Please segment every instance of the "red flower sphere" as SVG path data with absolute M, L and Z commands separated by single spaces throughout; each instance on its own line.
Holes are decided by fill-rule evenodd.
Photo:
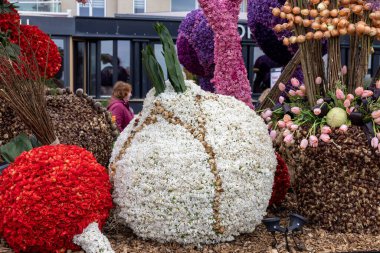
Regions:
M 0 12 L 0 32 L 6 33 L 10 31 L 12 33 L 17 33 L 19 29 L 20 23 L 20 17 L 16 9 L 11 6 L 6 11 Z M 10 3 L 8 2 L 10 1 L 4 0 L 2 5 L 6 5 Z
M 106 169 L 99 164 L 91 153 L 80 147 L 65 145 L 43 146 L 21 154 L 0 176 L 0 234 L 12 248 L 16 252 L 52 252 L 64 249 L 78 250 L 78 246 L 72 242 L 74 235 L 80 234 L 91 222 L 99 222 L 100 229 L 104 224 L 112 207 L 111 186 Z
M 276 153 L 278 165 L 277 166 L 275 174 L 274 183 L 272 190 L 272 195 L 270 200 L 269 205 L 275 204 L 279 204 L 284 200 L 287 193 L 290 187 L 290 175 L 287 167 L 286 164 L 279 154 Z
M 32 67 L 37 63 L 40 75 L 46 78 L 52 78 L 60 70 L 61 66 L 61 57 L 58 48 L 52 39 L 48 35 L 41 31 L 38 27 L 34 26 L 26 25 L 21 25 L 20 30 L 17 37 L 16 35 L 11 36 L 11 42 L 20 46 L 21 52 L 21 57 L 23 57 L 25 61 L 30 62 Z

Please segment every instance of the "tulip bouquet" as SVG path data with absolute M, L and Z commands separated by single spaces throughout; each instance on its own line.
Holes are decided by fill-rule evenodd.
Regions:
M 288 146 L 295 143 L 294 136 L 294 132 L 303 126 L 308 128 L 307 136 L 299 142 L 299 147 L 302 149 L 309 147 L 317 147 L 320 140 L 326 143 L 335 143 L 330 137 L 333 128 L 338 128 L 340 133 L 346 133 L 348 129 L 351 125 L 362 126 L 372 147 L 380 154 L 380 147 L 379 143 L 380 135 L 380 81 L 377 81 L 375 87 L 367 89 L 360 87 L 356 88 L 353 94 L 347 93 L 345 87 L 341 85 L 334 91 L 328 92 L 327 96 L 317 100 L 315 105 L 309 106 L 306 99 L 306 87 L 293 77 L 291 80 L 292 88 L 286 91 L 286 86 L 280 82 L 279 89 L 287 96 L 280 96 L 277 105 L 271 109 L 267 109 L 261 112 L 261 116 L 269 125 L 271 138 L 274 140 L 278 137 L 278 131 L 283 129 L 283 140 Z M 320 83 L 321 79 L 319 76 L 315 83 Z M 319 139 L 316 133 L 320 133 Z

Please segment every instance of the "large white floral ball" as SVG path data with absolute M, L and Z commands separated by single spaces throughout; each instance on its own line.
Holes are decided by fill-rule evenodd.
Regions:
M 259 116 L 243 103 L 232 97 L 212 94 L 202 90 L 191 81 L 186 81 L 187 91 L 182 94 L 176 93 L 168 82 L 165 92 L 156 97 L 154 89 L 148 93 L 141 115 L 130 124 L 121 134 L 114 146 L 110 167 L 114 182 L 114 200 L 120 210 L 119 214 L 134 231 L 139 236 L 164 242 L 173 241 L 184 243 L 212 243 L 233 240 L 236 235 L 253 231 L 265 214 L 272 190 L 274 174 L 277 164 L 275 154 L 266 126 Z

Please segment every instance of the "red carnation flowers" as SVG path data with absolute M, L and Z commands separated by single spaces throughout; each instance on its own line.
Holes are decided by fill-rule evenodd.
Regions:
M 4 33 L 9 32 L 9 31 L 12 33 L 18 32 L 19 27 L 20 23 L 20 17 L 16 9 L 11 6 L 8 11 L 9 12 L 0 12 L 0 31 Z M 3 4 L 9 4 L 9 1 L 5 0 L 3 2 Z
M 11 40 L 13 44 L 18 44 L 21 50 L 21 56 L 25 58 L 24 61 L 31 63 L 31 66 L 35 66 L 37 62 L 40 75 L 46 78 L 52 78 L 60 70 L 61 66 L 61 58 L 60 54 L 56 45 L 48 35 L 41 31 L 38 27 L 34 26 L 26 25 L 20 25 L 20 33 Z
M 91 222 L 98 222 L 100 229 L 104 224 L 112 207 L 111 186 L 106 169 L 99 164 L 91 153 L 80 147 L 65 145 L 43 146 L 21 154 L 0 176 L 0 235 L 5 239 L 15 252 L 52 252 L 64 249 L 78 250 L 78 246 L 72 242 L 74 235 L 80 234 Z
M 0 31 L 4 33 L 10 32 L 9 36 L 10 42 L 19 45 L 21 52 L 21 60 L 28 62 L 32 66 L 38 65 L 38 71 L 41 77 L 52 78 L 60 69 L 62 60 L 58 48 L 51 38 L 37 27 L 36 26 L 20 25 L 20 17 L 16 9 L 11 6 L 7 12 L 0 13 Z M 5 5 L 10 3 L 6 0 L 2 3 Z
M 272 195 L 270 200 L 269 205 L 275 204 L 279 204 L 284 200 L 287 193 L 290 187 L 290 177 L 288 169 L 285 162 L 284 161 L 279 154 L 276 153 L 278 165 L 277 166 L 275 174 L 274 183 L 272 190 Z

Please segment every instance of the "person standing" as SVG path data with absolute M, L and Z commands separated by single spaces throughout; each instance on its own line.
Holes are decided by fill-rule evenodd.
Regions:
M 132 94 L 132 86 L 128 83 L 123 82 L 119 81 L 115 83 L 110 101 L 108 107 L 107 105 L 107 110 L 111 112 L 116 118 L 116 123 L 118 127 L 121 133 L 124 129 L 130 122 L 134 117 L 133 111 L 129 104 L 130 99 Z

